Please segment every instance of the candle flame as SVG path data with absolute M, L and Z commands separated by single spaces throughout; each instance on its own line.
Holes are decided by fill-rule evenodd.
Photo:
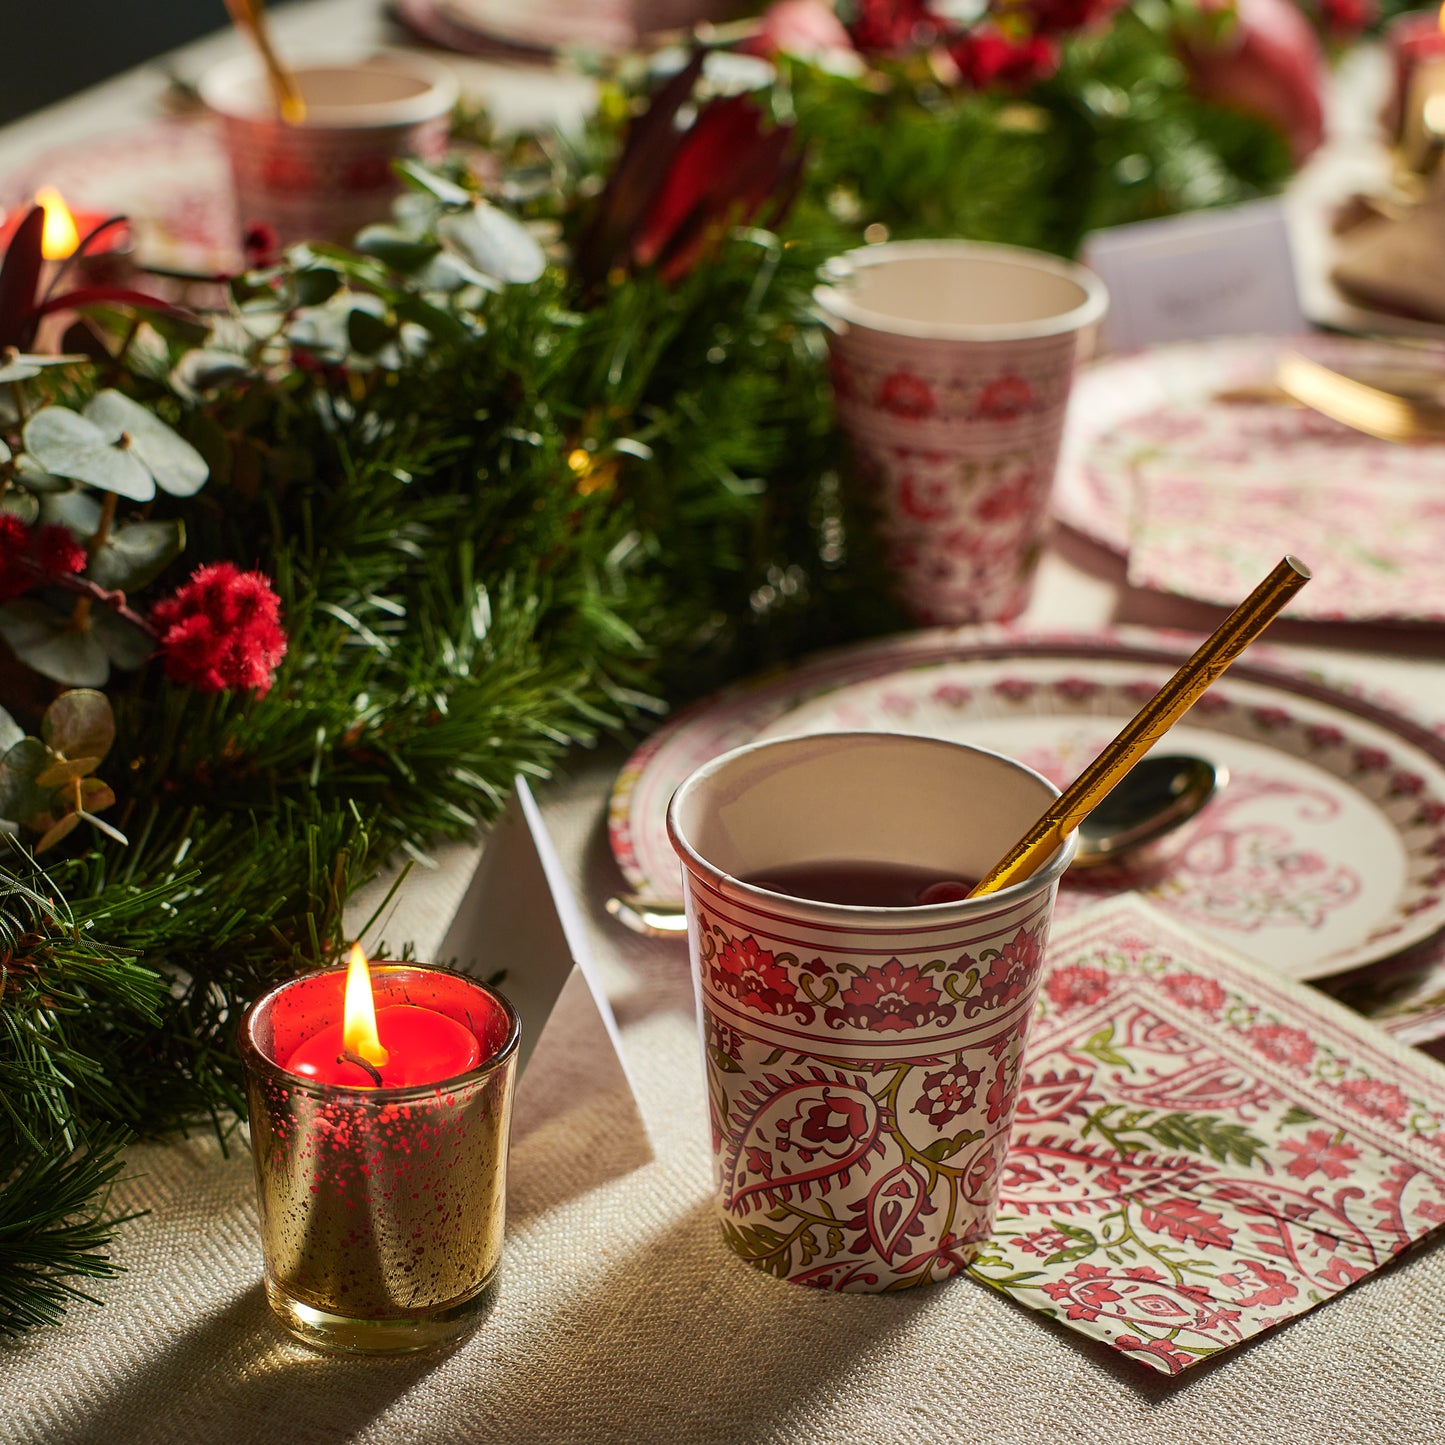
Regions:
M 35 194 L 35 202 L 45 210 L 42 237 L 42 256 L 48 260 L 61 260 L 70 257 L 78 247 L 80 238 L 73 215 L 60 194 L 54 187 L 45 186 Z
M 353 945 L 350 955 L 344 1002 L 343 1045 L 346 1051 L 356 1055 L 378 1068 L 388 1063 L 388 1052 L 380 1043 L 377 1031 L 372 984 L 366 957 L 358 943 Z

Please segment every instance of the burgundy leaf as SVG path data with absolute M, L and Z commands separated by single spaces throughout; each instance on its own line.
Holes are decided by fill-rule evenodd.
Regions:
M 27 349 L 33 340 L 38 318 L 35 312 L 35 301 L 43 265 L 42 240 L 45 215 L 44 208 L 37 205 L 30 210 L 13 234 L 0 269 L 0 347 L 11 346 L 23 351 Z

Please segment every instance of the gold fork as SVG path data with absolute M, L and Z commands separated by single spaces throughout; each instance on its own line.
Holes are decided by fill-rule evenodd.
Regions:
M 1390 442 L 1445 441 L 1445 404 L 1441 401 L 1445 372 L 1416 369 L 1388 373 L 1399 390 L 1387 388 L 1343 373 L 1294 352 L 1286 353 L 1277 364 L 1274 382 L 1286 396 L 1352 428 Z

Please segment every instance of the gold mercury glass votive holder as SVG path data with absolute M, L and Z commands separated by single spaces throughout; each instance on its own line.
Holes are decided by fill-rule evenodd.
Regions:
M 384 962 L 371 967 L 376 1005 L 408 1004 L 442 1013 L 475 1033 L 482 1061 L 466 1072 L 440 1082 L 404 1087 L 363 1088 L 317 1082 L 280 1067 L 300 1043 L 342 1020 L 346 969 L 337 968 L 303 976 L 271 990 L 248 1008 L 240 1029 L 269 1304 L 287 1329 L 309 1345 L 335 1351 L 374 1354 L 402 1353 L 457 1342 L 480 1323 L 494 1292 L 503 1241 L 508 1139 L 520 1030 L 517 1012 L 504 997 L 481 983 L 444 969 Z

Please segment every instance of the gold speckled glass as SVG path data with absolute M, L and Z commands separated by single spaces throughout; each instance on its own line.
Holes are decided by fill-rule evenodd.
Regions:
M 348 1352 L 397 1353 L 455 1342 L 480 1323 L 493 1291 L 502 1248 L 510 1112 L 520 1030 L 517 1013 L 503 997 L 475 980 L 440 969 L 387 963 L 371 965 L 376 1006 L 406 1003 L 442 1013 L 469 1028 L 478 1038 L 483 1062 L 464 1074 L 429 1085 L 361 1089 L 300 1078 L 279 1067 L 298 1045 L 343 1017 L 344 968 L 304 976 L 270 991 L 247 1010 L 240 1032 L 259 1203 L 268 1300 L 287 1328 L 311 1345 Z

